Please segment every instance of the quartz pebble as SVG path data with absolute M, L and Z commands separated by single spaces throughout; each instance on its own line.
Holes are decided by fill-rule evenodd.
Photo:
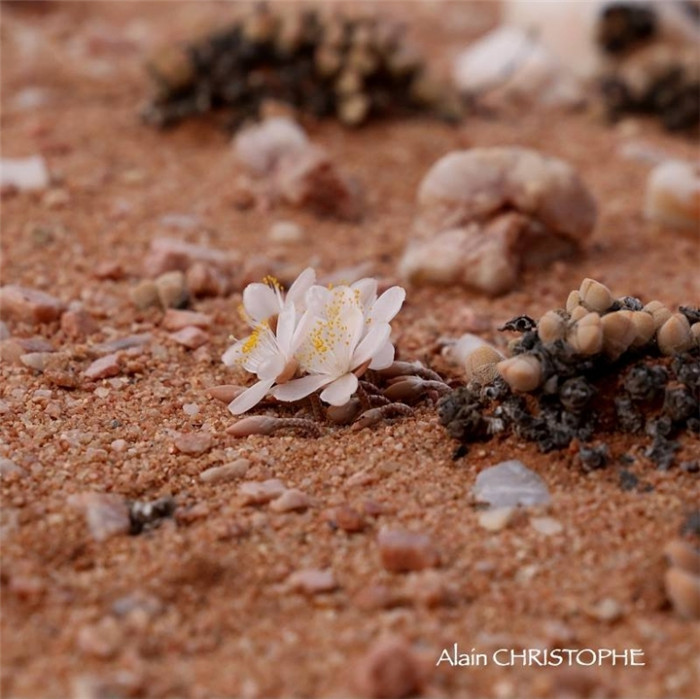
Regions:
M 588 610 L 590 616 L 601 621 L 609 622 L 613 622 L 619 619 L 623 615 L 623 610 L 620 604 L 613 598 L 604 598 L 598 602 L 595 606 Z
M 45 292 L 30 288 L 17 285 L 7 285 L 0 288 L 0 312 L 3 318 L 11 318 L 19 321 L 37 324 L 51 322 L 60 318 L 61 314 L 66 310 L 65 304 L 57 298 Z
M 532 517 L 530 521 L 531 526 L 538 532 L 544 535 L 549 536 L 555 535 L 561 533 L 563 530 L 563 525 L 556 519 L 549 517 Z
M 257 481 L 247 481 L 241 484 L 238 490 L 239 494 L 243 497 L 243 505 L 258 505 L 267 503 L 283 494 L 286 488 L 280 479 L 269 479 L 261 482 Z
M 303 232 L 300 226 L 295 223 L 287 221 L 280 221 L 273 224 L 268 235 L 269 241 L 277 243 L 293 243 L 301 241 L 303 237 Z
M 130 298 L 134 305 L 140 310 L 159 305 L 159 299 L 158 290 L 155 283 L 151 280 L 145 280 L 140 282 L 130 290 Z
M 382 563 L 385 568 L 392 572 L 402 572 L 423 569 L 439 565 L 439 556 L 428 535 L 401 530 L 394 530 L 382 529 L 379 533 L 377 539 Z
M 520 505 L 529 506 L 544 504 L 548 504 L 551 498 L 545 483 L 539 475 L 526 467 L 523 463 L 517 460 L 509 460 L 488 468 L 479 473 L 472 491 L 476 499 L 481 502 L 487 502 L 494 508 L 511 507 Z
M 500 294 L 514 288 L 522 267 L 540 269 L 544 265 L 578 250 L 592 232 L 597 217 L 594 199 L 573 168 L 562 160 L 545 156 L 536 151 L 517 147 L 495 147 L 456 151 L 443 156 L 426 174 L 418 189 L 418 214 L 414 226 L 414 234 L 399 265 L 399 274 L 410 282 L 444 284 L 459 283 L 490 295 Z
M 695 575 L 679 567 L 671 567 L 666 572 L 664 579 L 666 594 L 678 615 L 686 619 L 700 619 L 700 575 Z
M 315 594 L 331 592 L 338 588 L 334 573 L 331 569 L 305 569 L 298 570 L 291 574 L 287 580 L 287 584 L 290 589 L 301 591 L 307 594 Z
M 212 323 L 212 317 L 206 314 L 193 311 L 168 308 L 166 311 L 162 321 L 162 325 L 166 330 L 173 331 L 181 330 L 189 326 L 192 326 L 205 329 L 210 327 Z
M 93 361 L 85 371 L 84 374 L 86 378 L 95 380 L 115 376 L 121 372 L 121 359 L 119 353 L 112 353 L 99 358 Z
M 645 196 L 644 212 L 648 219 L 663 224 L 700 231 L 700 164 L 676 160 L 671 160 L 660 164 L 653 169 L 648 177 Z
M 207 343 L 209 340 L 209 334 L 197 327 L 191 326 L 187 326 L 176 332 L 169 334 L 170 338 L 179 344 L 191 349 L 196 349 Z
M 231 289 L 233 282 L 231 275 L 210 264 L 200 262 L 196 262 L 186 270 L 186 282 L 189 292 L 196 297 L 217 297 L 226 295 Z
M 150 333 L 142 333 L 118 338 L 91 346 L 91 350 L 97 354 L 107 354 L 125 350 L 133 349 L 142 347 L 148 343 L 152 337 Z
M 310 144 L 303 129 L 294 121 L 285 117 L 269 117 L 259 124 L 255 124 L 238 131 L 233 142 L 234 153 L 239 161 L 252 172 L 258 175 L 270 174 L 277 166 L 283 157 L 302 151 Z
M 564 67 L 554 54 L 535 40 L 527 30 L 511 26 L 501 26 L 473 43 L 456 57 L 453 66 L 453 80 L 458 89 L 467 95 L 474 96 L 487 105 L 500 106 L 511 100 L 519 106 L 525 101 L 530 103 L 535 102 L 545 105 L 566 107 L 579 105 L 583 100 L 583 89 L 578 79 Z
M 39 372 L 43 372 L 45 370 L 48 361 L 52 355 L 46 352 L 32 352 L 30 353 L 24 354 L 19 357 L 20 362 L 25 366 Z
M 174 442 L 174 445 L 177 451 L 183 454 L 194 456 L 202 454 L 210 450 L 213 444 L 213 438 L 210 432 L 204 431 L 194 432 L 182 433 L 177 436 Z
M 49 185 L 50 179 L 49 172 L 44 159 L 41 155 L 29 156 L 31 157 L 13 159 L 9 158 L 0 159 L 0 184 L 1 188 L 13 187 L 21 191 L 27 191 L 44 189 Z
M 240 458 L 230 463 L 209 468 L 199 474 L 200 480 L 206 483 L 217 484 L 228 482 L 244 476 L 250 467 L 250 460 L 245 458 Z
M 83 510 L 86 518 L 87 524 L 91 534 L 96 541 L 101 542 L 115 535 L 129 533 L 131 525 L 128 506 L 124 498 L 118 495 L 92 492 L 87 492 L 71 496 L 68 503 Z
M 418 659 L 407 642 L 401 637 L 386 637 L 375 642 L 355 666 L 354 679 L 360 696 L 372 699 L 401 699 L 419 694 L 423 680 L 423 671 Z
M 270 503 L 270 510 L 277 512 L 284 512 L 305 510 L 313 505 L 313 499 L 303 492 L 296 489 L 290 489 L 284 491 L 281 495 Z
M 499 531 L 505 528 L 513 519 L 515 512 L 515 508 L 511 507 L 497 507 L 480 513 L 478 519 L 479 525 L 483 528 L 489 531 Z

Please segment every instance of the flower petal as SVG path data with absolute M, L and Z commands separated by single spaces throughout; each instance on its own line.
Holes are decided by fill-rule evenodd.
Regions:
M 406 292 L 402 287 L 394 286 L 383 293 L 376 301 L 370 310 L 369 316 L 372 320 L 372 323 L 387 323 L 391 321 L 399 311 L 405 299 Z
M 242 348 L 248 338 L 241 339 L 227 349 L 221 357 L 223 363 L 228 367 L 234 366 L 240 362 L 242 357 Z
M 280 313 L 281 307 L 279 296 L 272 288 L 265 284 L 261 283 L 251 283 L 245 289 L 243 293 L 243 307 L 253 325 L 264 321 L 271 317 Z
M 385 323 L 371 326 L 369 331 L 357 347 L 352 357 L 352 361 L 350 369 L 352 370 L 373 358 L 376 353 L 380 351 L 388 340 L 391 332 L 391 327 Z
M 296 322 L 296 310 L 294 304 L 286 305 L 285 303 L 285 307 L 279 315 L 277 323 L 276 332 L 277 345 L 282 353 L 287 354 L 291 354 L 292 339 L 294 334 Z
M 325 375 L 310 375 L 297 379 L 275 387 L 272 392 L 272 395 L 279 400 L 287 402 L 299 400 L 307 396 L 327 384 L 331 382 L 333 378 Z
M 372 278 L 364 278 L 354 282 L 351 286 L 352 290 L 360 290 L 360 302 L 363 307 L 367 309 L 374 303 L 377 297 L 377 281 Z
M 324 315 L 324 309 L 330 298 L 332 292 L 328 288 L 317 285 L 313 285 L 308 290 L 305 296 L 306 309 L 318 315 Z
M 280 353 L 276 353 L 264 359 L 257 368 L 256 373 L 259 379 L 264 380 L 272 379 L 273 381 L 284 371 L 287 361 L 285 357 Z
M 357 389 L 358 385 L 358 379 L 354 374 L 348 373 L 338 378 L 327 386 L 320 396 L 322 400 L 334 406 L 342 406 L 349 402 L 350 399 Z
M 395 348 L 391 341 L 387 341 L 383 347 L 379 351 L 375 353 L 369 367 L 370 369 L 379 370 L 387 368 L 393 363 L 395 355 Z
M 246 390 L 232 401 L 228 407 L 230 412 L 235 415 L 239 415 L 247 411 L 259 403 L 269 391 L 274 383 L 274 379 L 268 380 L 261 380 Z
M 302 271 L 290 287 L 285 298 L 286 303 L 291 303 L 296 304 L 297 308 L 302 309 L 304 305 L 304 299 L 307 292 L 315 283 L 316 279 L 316 273 L 314 269 L 310 267 Z

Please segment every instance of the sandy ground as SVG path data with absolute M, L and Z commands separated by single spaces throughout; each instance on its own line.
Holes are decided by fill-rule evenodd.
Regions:
M 426 673 L 421 692 L 429 697 L 514 696 L 698 697 L 700 644 L 697 624 L 677 618 L 664 596 L 662 549 L 697 503 L 698 474 L 653 469 L 632 437 L 616 438 L 614 451 L 637 454 L 630 468 L 649 489 L 621 490 L 619 464 L 585 475 L 568 451 L 544 455 L 513 437 L 491 441 L 455 463 L 452 443 L 427 403 L 412 418 L 362 431 L 330 427 L 319 440 L 285 436 L 236 439 L 225 432 L 235 419 L 206 390 L 237 379 L 217 359 L 242 326 L 236 312 L 240 295 L 196 301 L 193 307 L 216 318 L 207 344 L 195 353 L 179 346 L 160 327 L 161 311 L 136 311 L 129 298 L 151 238 L 157 233 L 325 272 L 369 260 L 373 274 L 391 280 L 413 218 L 416 186 L 435 159 L 455 148 L 507 144 L 535 147 L 574 164 L 599 201 L 599 225 L 585 256 L 526 276 L 518 290 L 494 301 L 460 289 L 412 289 L 394 327 L 398 352 L 450 372 L 439 358 L 439 338 L 464 333 L 474 313 L 485 316 L 487 339 L 504 320 L 524 312 L 534 317 L 560 304 L 585 275 L 600 279 L 615 292 L 675 304 L 700 302 L 699 238 L 647 224 L 640 215 L 648 163 L 621 157 L 621 146 L 632 141 L 681 157 L 697 156 L 696 143 L 662 133 L 652 122 L 633 120 L 611 127 L 594 114 L 546 114 L 533 109 L 489 119 L 474 115 L 455 127 L 424 119 L 377 123 L 352 133 L 331 122 L 313 125 L 309 131 L 368 191 L 367 215 L 361 224 L 340 223 L 287 209 L 237 211 L 231 185 L 240 171 L 221 130 L 205 119 L 162 133 L 140 124 L 136 110 L 146 91 L 141 61 L 151 45 L 182 36 L 200 19 L 226 18 L 231 10 L 220 3 L 106 3 L 2 4 L 2 156 L 44 155 L 65 196 L 18 193 L 2 200 L 2 279 L 82 302 L 100 326 L 87 340 L 72 340 L 54 323 L 34 328 L 19 322 L 7 323 L 16 337 L 40 335 L 86 368 L 92 343 L 148 331 L 154 338 L 122 375 L 69 390 L 50 385 L 44 375 L 7 362 L 0 363 L 1 453 L 26 471 L 2 478 L 2 689 L 4 696 L 297 697 L 353 695 L 358 665 L 377 639 L 389 633 L 408 642 Z M 553 496 L 546 514 L 562 524 L 562 532 L 545 537 L 525 514 L 499 533 L 482 530 L 469 492 L 480 469 L 516 457 L 542 476 Z M 454 644 L 488 654 L 498 648 L 635 648 L 644 650 L 645 667 L 560 668 L 434 667 L 441 650 Z M 489 28 L 496 14 L 490 4 L 388 5 L 383 10 L 401 15 L 440 70 L 463 42 Z M 89 490 L 145 501 L 170 493 L 177 502 L 176 518 L 149 532 L 95 542 L 69 496 Z M 300 514 L 244 506 L 237 481 L 207 485 L 198 478 L 203 470 L 241 457 L 252 461 L 245 480 L 278 478 L 315 499 L 315 506 Z M 437 569 L 397 575 L 382 568 L 376 534 L 384 526 L 430 534 L 442 561 Z M 307 595 L 287 588 L 289 574 L 305 569 L 332 569 L 339 587 L 330 593 Z M 199 457 L 176 453 L 174 432 L 211 431 L 214 446 Z M 328 525 L 328 509 L 346 504 L 361 512 L 365 527 L 355 534 Z M 295 220 L 306 232 L 302 243 L 269 243 L 267 232 L 279 220 Z M 96 266 L 118 260 L 126 274 L 116 281 L 94 279 Z M 168 229 L 161 220 L 167 214 L 194 216 L 197 223 L 186 230 Z M 595 610 L 602 600 L 614 600 L 617 612 L 607 621 Z M 683 457 L 700 457 L 700 444 L 684 437 Z M 39 89 L 40 104 L 26 108 L 28 89 Z M 182 409 L 186 403 L 199 407 L 192 417 Z

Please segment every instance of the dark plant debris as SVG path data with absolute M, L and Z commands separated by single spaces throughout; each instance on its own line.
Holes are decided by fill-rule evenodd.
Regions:
M 461 116 L 461 103 L 451 91 L 428 76 L 423 59 L 405 40 L 400 27 L 382 18 L 345 16 L 328 9 L 271 8 L 262 2 L 231 25 L 204 38 L 184 45 L 169 47 L 153 57 L 147 66 L 153 82 L 153 95 L 141 114 L 147 122 L 162 127 L 176 123 L 188 117 L 220 109 L 228 111 L 232 127 L 236 127 L 246 119 L 259 117 L 262 104 L 270 101 L 283 102 L 317 117 L 337 117 L 344 125 L 355 126 L 379 115 L 428 112 L 453 120 Z

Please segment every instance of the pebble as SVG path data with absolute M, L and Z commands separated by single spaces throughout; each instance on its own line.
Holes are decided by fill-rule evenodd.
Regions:
M 301 591 L 307 594 L 315 594 L 331 592 L 339 588 L 332 569 L 304 569 L 293 572 L 287 580 L 287 584 L 290 589 Z
M 209 334 L 197 327 L 189 326 L 169 335 L 170 338 L 179 344 L 191 349 L 196 349 L 207 343 L 209 340 Z
M 362 191 L 359 184 L 340 171 L 325 150 L 315 146 L 311 147 L 282 159 L 275 173 L 273 187 L 276 194 L 285 203 L 298 208 L 307 208 L 321 216 L 331 216 L 342 220 L 355 221 L 360 220 L 364 208 Z
M 174 445 L 177 451 L 183 454 L 194 456 L 202 454 L 210 450 L 213 444 L 213 438 L 211 433 L 203 430 L 198 432 L 192 432 L 182 433 L 177 436 L 174 441 Z
M 678 227 L 692 229 L 696 232 L 700 232 L 700 165 L 688 161 L 670 160 L 657 165 L 649 174 L 646 188 L 644 210 L 646 217 L 653 221 Z
M 478 522 L 481 527 L 489 531 L 499 531 L 503 529 L 511 523 L 514 517 L 515 512 L 515 508 L 511 507 L 499 507 L 479 513 Z
M 490 295 L 497 295 L 512 289 L 517 283 L 521 267 L 539 268 L 579 249 L 592 232 L 596 219 L 596 205 L 592 196 L 571 165 L 559 159 L 545 156 L 537 151 L 518 147 L 493 147 L 450 152 L 435 163 L 422 180 L 418 192 L 418 216 L 414 223 L 414 233 L 399 264 L 399 274 L 412 283 L 461 284 Z
M 604 598 L 597 603 L 594 607 L 588 610 L 588 614 L 592 617 L 601 621 L 609 622 L 613 622 L 622 617 L 623 610 L 620 604 L 613 598 Z
M 144 271 L 147 277 L 155 278 L 169 271 L 186 271 L 196 263 L 201 263 L 215 267 L 222 270 L 230 270 L 235 268 L 239 260 L 238 255 L 232 252 L 226 252 L 200 245 L 193 244 L 167 237 L 160 237 L 152 240 L 149 251 L 144 262 Z
M 552 52 L 537 42 L 528 31 L 517 27 L 502 25 L 473 43 L 465 50 L 458 54 L 453 64 L 453 80 L 458 89 L 468 95 L 473 95 L 482 102 L 495 106 L 513 98 L 521 108 L 523 101 L 540 103 L 544 105 L 566 107 L 575 106 L 583 102 L 583 89 L 578 79 L 565 68 Z
M 231 276 L 211 265 L 199 262 L 195 262 L 192 266 L 187 269 L 186 276 L 186 283 L 189 290 L 192 295 L 198 297 L 218 297 L 226 295 L 230 291 L 232 284 Z
M 563 525 L 556 519 L 549 517 L 534 517 L 529 520 L 531 525 L 538 533 L 548 536 L 559 534 L 563 531 Z
M 189 292 L 187 288 L 185 276 L 182 271 L 176 270 L 161 274 L 155 280 L 155 284 L 158 298 L 162 307 L 166 309 L 171 308 L 180 308 L 187 304 L 189 297 Z
M 700 619 L 700 575 L 695 575 L 678 567 L 671 567 L 666 571 L 664 579 L 666 594 L 678 615 L 686 619 Z
M 59 319 L 61 315 L 66 309 L 66 305 L 59 299 L 45 292 L 30 288 L 17 285 L 7 285 L 0 288 L 0 312 L 4 318 L 10 318 L 21 321 L 38 324 L 51 322 Z
M 30 353 L 24 354 L 19 357 L 20 362 L 27 367 L 39 372 L 44 372 L 48 362 L 52 355 L 52 353 L 42 352 L 32 352 Z
M 239 486 L 238 492 L 243 498 L 243 505 L 259 505 L 267 503 L 282 495 L 287 489 L 280 479 L 269 479 L 264 481 L 246 481 Z
M 303 238 L 303 230 L 299 225 L 293 222 L 285 221 L 280 221 L 273 224 L 269 232 L 268 237 L 271 242 L 280 243 L 293 243 L 300 242 Z
M 306 149 L 310 143 L 303 129 L 293 120 L 283 117 L 272 117 L 265 120 L 261 123 L 249 126 L 238 131 L 233 141 L 233 150 L 238 160 L 249 170 L 258 175 L 270 174 L 278 165 L 282 158 Z
M 61 328 L 66 335 L 72 339 L 81 339 L 93 334 L 98 330 L 97 324 L 91 315 L 85 309 L 79 309 L 75 310 L 68 310 L 61 315 Z
M 26 470 L 14 463 L 12 460 L 5 457 L 0 457 L 0 476 L 6 476 L 15 473 L 21 476 L 25 476 L 28 475 Z
M 119 262 L 113 261 L 105 261 L 96 265 L 92 273 L 96 279 L 105 280 L 118 281 L 124 278 L 125 274 L 123 267 Z
M 13 159 L 4 157 L 0 161 L 0 188 L 12 187 L 22 191 L 40 190 L 49 186 L 50 178 L 46 162 L 41 155 L 30 156 L 30 157 Z
M 527 506 L 548 504 L 551 498 L 546 484 L 538 474 L 529 469 L 521 462 L 517 460 L 509 460 L 488 468 L 478 474 L 472 492 L 477 501 L 489 503 L 492 508 L 512 507 L 520 505 Z
M 212 323 L 212 317 L 206 314 L 193 311 L 168 308 L 166 311 L 162 321 L 162 325 L 166 330 L 173 331 L 177 331 L 192 326 L 205 329 L 210 327 Z
M 182 406 L 183 408 L 183 412 L 190 417 L 196 416 L 200 411 L 199 406 L 195 403 L 186 403 Z
M 379 533 L 377 539 L 382 563 L 384 568 L 392 572 L 402 572 L 423 569 L 439 565 L 439 556 L 428 535 L 401 530 L 392 530 L 382 529 Z
M 423 672 L 418 659 L 407 642 L 401 637 L 392 636 L 377 640 L 355 666 L 354 679 L 360 696 L 372 699 L 400 699 L 419 695 L 423 681 Z
M 206 483 L 213 484 L 218 484 L 228 482 L 245 476 L 251 464 L 250 460 L 245 458 L 240 458 L 230 463 L 209 468 L 199 474 L 200 480 Z
M 105 342 L 96 344 L 91 346 L 91 351 L 98 354 L 105 354 L 142 347 L 150 342 L 152 335 L 149 333 L 142 333 L 118 338 Z
M 90 379 L 100 379 L 115 376 L 121 372 L 121 361 L 119 353 L 112 353 L 99 358 L 93 361 L 90 365 L 84 372 L 84 376 Z
M 270 510 L 277 512 L 302 511 L 312 506 L 314 503 L 313 499 L 303 492 L 296 489 L 290 489 L 284 491 L 281 495 L 270 503 Z
M 115 535 L 129 533 L 131 525 L 128 506 L 123 497 L 113 494 L 90 492 L 77 494 L 69 497 L 69 504 L 82 509 L 85 515 L 88 527 L 92 536 L 96 541 L 101 542 Z
M 135 286 L 130 289 L 130 297 L 133 304 L 140 310 L 159 305 L 160 301 L 156 284 L 151 280 L 145 280 L 140 282 Z
M 339 528 L 349 533 L 361 532 L 365 527 L 366 523 L 362 515 L 354 508 L 348 505 L 342 505 L 335 508 L 329 512 L 329 520 L 336 523 Z
M 8 339 L 12 336 L 5 322 L 0 321 L 0 342 Z

